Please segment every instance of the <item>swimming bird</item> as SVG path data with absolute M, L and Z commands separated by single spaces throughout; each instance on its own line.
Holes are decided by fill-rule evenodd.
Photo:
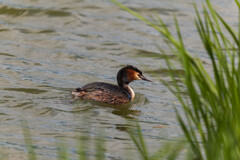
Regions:
M 129 85 L 132 81 L 137 80 L 142 80 L 152 82 L 152 81 L 144 77 L 141 71 L 137 68 L 131 65 L 127 65 L 119 70 L 117 77 L 118 86 L 116 85 L 111 84 L 102 82 L 95 82 L 87 84 L 80 88 L 77 88 L 73 91 L 70 93 L 76 98 L 80 98 L 84 100 L 92 100 L 105 103 L 114 104 L 122 104 L 127 103 L 133 100 L 135 96 L 135 94 L 133 90 Z

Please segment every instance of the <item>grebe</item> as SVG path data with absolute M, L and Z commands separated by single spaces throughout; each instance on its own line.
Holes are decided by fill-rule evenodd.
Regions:
M 123 104 L 129 102 L 133 100 L 135 96 L 135 94 L 131 87 L 128 84 L 135 80 L 143 80 L 151 82 L 153 82 L 143 76 L 141 71 L 135 67 L 131 65 L 127 65 L 127 66 L 120 69 L 117 75 L 117 78 L 118 86 L 112 84 L 100 82 L 96 82 L 87 84 L 84 86 L 80 88 L 78 88 L 70 93 L 76 98 L 80 98 L 84 100 L 91 100 L 112 104 Z

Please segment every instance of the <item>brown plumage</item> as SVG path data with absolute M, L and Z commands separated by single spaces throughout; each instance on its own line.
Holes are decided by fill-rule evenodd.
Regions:
M 95 101 L 107 103 L 112 104 L 122 104 L 130 102 L 134 97 L 135 96 L 134 91 L 127 85 L 130 83 L 134 80 L 139 80 L 152 81 L 147 79 L 142 75 L 142 72 L 135 67 L 131 66 L 132 65 L 127 65 L 127 66 L 120 69 L 117 75 L 118 86 L 112 84 L 101 82 L 96 82 L 88 84 L 80 88 L 78 88 L 70 93 L 76 98 L 80 98 L 84 100 L 95 100 Z

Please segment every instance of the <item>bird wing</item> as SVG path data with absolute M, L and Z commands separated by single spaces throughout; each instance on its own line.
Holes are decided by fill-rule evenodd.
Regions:
M 81 88 L 81 90 L 85 92 L 85 95 L 81 98 L 86 99 L 91 99 L 97 101 L 114 104 L 126 103 L 130 101 L 131 97 L 125 90 L 115 85 L 110 84 L 101 82 L 95 82 L 86 85 Z

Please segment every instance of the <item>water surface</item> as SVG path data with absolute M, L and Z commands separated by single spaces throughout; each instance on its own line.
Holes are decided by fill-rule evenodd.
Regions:
M 25 159 L 27 154 L 23 136 L 21 120 L 27 120 L 34 143 L 38 159 L 57 159 L 57 146 L 64 139 L 67 145 L 69 154 L 76 159 L 77 138 L 82 135 L 87 135 L 94 139 L 101 135 L 106 139 L 107 159 L 138 159 L 135 148 L 126 132 L 127 128 L 134 128 L 134 122 L 139 122 L 145 139 L 150 151 L 154 152 L 162 144 L 182 136 L 182 133 L 176 120 L 173 105 L 181 111 L 181 107 L 175 98 L 159 80 L 161 78 L 171 85 L 167 68 L 164 62 L 164 57 L 156 48 L 156 43 L 165 49 L 170 59 L 177 62 L 176 56 L 169 51 L 157 32 L 131 15 L 121 10 L 110 2 L 106 0 L 55 0 L 51 1 L 43 0 L 20 0 L 16 1 L 10 0 L 1 0 L 0 5 L 0 114 L 0 148 L 7 154 L 10 159 Z M 116 84 L 116 74 L 120 68 L 128 64 L 136 66 L 143 71 L 144 75 L 154 81 L 154 83 L 143 82 L 139 81 L 131 84 L 136 93 L 136 97 L 131 106 L 116 107 L 87 102 L 73 101 L 69 94 L 71 90 L 90 82 L 101 81 Z M 203 51 L 193 23 L 194 13 L 192 0 L 174 0 L 170 1 L 166 0 L 159 1 L 155 0 L 142 1 L 132 0 L 131 2 L 125 1 L 120 1 L 134 10 L 146 16 L 155 15 L 160 15 L 170 28 L 174 31 L 174 25 L 172 15 L 176 14 L 179 20 L 184 39 L 190 52 L 199 56 L 205 61 L 210 70 L 209 60 Z M 237 14 L 234 2 L 226 0 L 223 2 L 219 0 L 214 2 L 214 6 L 221 11 L 222 15 L 227 18 L 230 24 L 237 26 Z M 173 72 L 177 74 L 183 74 L 180 67 Z M 201 0 L 195 2 L 200 6 Z M 94 155 L 93 151 L 88 155 Z

